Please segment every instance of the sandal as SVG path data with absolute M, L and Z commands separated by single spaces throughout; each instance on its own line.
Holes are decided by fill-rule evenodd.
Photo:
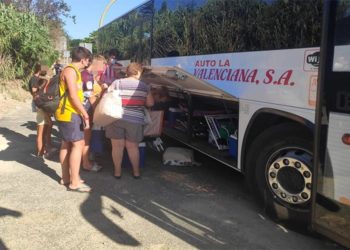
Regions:
M 59 181 L 60 186 L 61 185 L 65 185 L 64 186 L 70 185 L 70 182 L 65 183 L 62 179 Z M 85 183 L 85 181 L 84 180 L 80 180 L 81 183 Z
M 135 174 L 132 175 L 134 179 L 140 179 L 141 177 L 141 175 L 133 175 Z
M 67 191 L 82 193 L 89 193 L 93 190 L 90 187 L 85 184 L 81 184 L 80 186 L 76 188 L 72 188 L 69 186 L 67 187 Z

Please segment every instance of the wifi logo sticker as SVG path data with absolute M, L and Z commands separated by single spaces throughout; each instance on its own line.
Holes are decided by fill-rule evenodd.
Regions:
M 303 66 L 304 71 L 317 71 L 319 66 L 320 58 L 320 53 L 319 49 L 313 49 L 311 50 L 305 50 L 304 55 L 304 68 Z

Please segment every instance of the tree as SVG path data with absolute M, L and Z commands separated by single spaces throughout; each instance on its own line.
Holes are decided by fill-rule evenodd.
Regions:
M 70 17 L 75 21 L 75 16 L 70 16 L 70 7 L 66 4 L 64 0 L 3 0 L 6 5 L 12 4 L 18 11 L 25 12 L 30 12 L 34 13 L 38 17 L 44 19 L 58 22 L 63 23 L 61 16 Z
M 49 35 L 52 44 L 56 44 L 62 36 L 68 37 L 66 33 L 63 28 L 64 21 L 62 20 L 61 16 L 72 18 L 75 23 L 75 16 L 70 15 L 70 8 L 64 0 L 1 0 L 7 5 L 11 5 L 15 7 L 19 11 L 25 13 L 32 13 L 40 20 L 43 25 L 48 27 Z
M 0 29 L 0 54 L 10 57 L 15 66 L 17 77 L 25 77 L 29 75 L 34 64 L 38 62 L 48 62 L 53 60 L 56 55 L 49 37 L 48 27 L 42 24 L 40 20 L 32 13 L 19 12 L 12 6 L 5 6 L 4 4 L 0 4 Z

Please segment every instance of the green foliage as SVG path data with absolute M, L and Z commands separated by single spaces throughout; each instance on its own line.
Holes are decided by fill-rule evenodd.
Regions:
M 69 49 L 71 49 L 79 46 L 79 43 L 83 42 L 82 41 L 82 39 L 74 39 L 70 40 L 68 45 Z
M 96 40 L 97 35 L 97 31 L 95 31 L 91 33 L 90 32 L 89 36 L 83 39 L 73 39 L 69 40 L 68 48 L 71 50 L 72 49 L 79 46 L 80 43 L 91 43 L 92 45 L 92 53 L 95 54 L 97 53 Z
M 90 33 L 88 37 L 85 38 L 81 41 L 84 43 L 91 43 L 92 45 L 92 53 L 95 54 L 97 53 L 96 40 L 97 33 L 95 30 L 94 32 Z
M 29 75 L 35 63 L 40 62 L 50 62 L 56 55 L 54 49 L 49 38 L 49 34 L 47 26 L 40 21 L 34 14 L 30 13 L 18 12 L 12 5 L 6 6 L 4 4 L 0 4 L 0 52 L 11 57 L 14 67 L 16 70 L 16 77 L 21 78 Z
M 112 49 L 119 50 L 118 59 L 125 59 L 144 63 L 148 63 L 150 60 L 150 49 L 150 38 L 152 23 L 152 4 L 149 2 L 119 19 L 105 26 L 99 30 L 95 36 L 97 41 L 97 53 L 105 53 Z
M 7 5 L 13 5 L 16 10 L 20 12 L 24 12 L 28 13 L 30 12 L 35 14 L 35 16 L 40 18 L 43 20 L 49 20 L 55 22 L 56 24 L 63 23 L 62 16 L 73 19 L 73 22 L 75 22 L 75 16 L 70 16 L 70 8 L 64 0 L 2 0 L 0 3 L 3 2 Z
M 172 50 L 178 51 L 180 55 L 217 53 L 228 52 L 293 48 L 319 46 L 320 42 L 322 11 L 322 0 L 295 0 L 291 1 L 285 0 L 273 0 L 269 1 L 263 0 L 208 0 L 203 4 L 199 4 L 193 8 L 187 8 L 186 2 L 171 10 L 164 5 L 155 13 L 154 32 L 154 57 L 166 56 Z M 187 1 L 187 3 L 194 3 L 197 1 Z
M 150 43 L 145 35 L 153 26 L 152 47 L 152 57 L 162 57 L 177 54 L 183 56 L 189 55 L 261 50 L 281 49 L 320 46 L 322 11 L 322 0 L 204 0 L 199 1 L 193 0 L 155 0 L 153 22 L 146 11 L 142 11 L 148 8 L 142 6 L 137 9 L 105 26 L 98 31 L 97 39 L 99 52 L 104 52 L 114 48 L 120 51 L 121 58 L 134 60 L 142 57 L 150 48 Z

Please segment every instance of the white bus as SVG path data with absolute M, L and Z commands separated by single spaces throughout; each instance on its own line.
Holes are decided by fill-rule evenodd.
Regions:
M 164 134 L 175 139 L 244 174 L 252 191 L 272 215 L 282 220 L 309 222 L 312 203 L 313 180 L 322 181 L 314 176 L 315 115 L 317 99 L 320 52 L 323 15 L 329 3 L 321 0 L 151 0 L 143 4 L 99 29 L 97 43 L 99 53 L 116 48 L 120 62 L 138 61 L 147 65 L 143 80 L 156 88 L 166 86 L 175 101 L 169 109 Z M 336 204 L 350 205 L 350 147 L 344 146 L 342 141 L 331 137 L 333 145 L 329 146 L 327 156 L 331 163 L 327 168 L 328 180 L 323 183 L 322 195 L 314 201 L 320 201 L 325 209 Z M 349 72 L 350 52 L 349 29 L 343 28 L 341 46 L 336 50 L 337 60 L 333 66 Z M 337 14 L 342 21 L 343 27 L 350 27 L 350 0 L 330 1 L 337 6 Z M 343 101 L 346 108 L 341 118 L 345 129 L 350 129 L 349 96 L 343 89 Z M 331 115 L 329 121 L 339 119 L 337 115 Z M 350 84 L 348 77 L 345 84 L 348 92 Z

